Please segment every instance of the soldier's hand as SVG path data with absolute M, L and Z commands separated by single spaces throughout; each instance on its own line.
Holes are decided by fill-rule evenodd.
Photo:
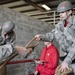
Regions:
M 65 72 L 67 68 L 69 71 L 68 63 L 64 62 L 63 61 L 59 70 L 61 72 Z
M 19 54 L 24 55 L 26 52 L 26 48 L 21 46 L 15 46 L 16 50 Z
M 37 34 L 39 35 L 35 35 L 36 40 L 40 41 L 41 38 L 41 34 Z

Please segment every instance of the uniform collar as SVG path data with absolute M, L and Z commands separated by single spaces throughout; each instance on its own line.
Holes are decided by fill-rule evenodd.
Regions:
M 65 21 L 64 27 L 66 27 L 67 26 L 69 22 Z
M 69 26 L 73 25 L 74 15 L 73 15 L 71 19 L 69 21 L 68 25 L 65 27 L 71 27 Z M 62 28 L 63 26 L 64 28 L 65 21 L 61 21 Z
M 74 15 L 73 15 L 71 19 L 70 19 L 68 24 L 67 27 L 69 27 L 73 25 Z

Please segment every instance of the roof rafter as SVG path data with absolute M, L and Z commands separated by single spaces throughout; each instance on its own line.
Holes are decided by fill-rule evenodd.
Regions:
M 46 10 L 38 5 L 34 2 L 33 2 L 30 0 L 23 0 L 34 7 L 40 11 L 45 12 L 46 12 Z
M 15 6 L 8 7 L 12 9 L 21 7 L 26 6 L 28 6 L 28 4 L 24 4 Z
M 20 11 L 22 13 L 34 11 L 38 10 L 36 9 L 32 9 L 28 10 Z
M 0 5 L 6 4 L 18 1 L 20 0 L 0 0 Z

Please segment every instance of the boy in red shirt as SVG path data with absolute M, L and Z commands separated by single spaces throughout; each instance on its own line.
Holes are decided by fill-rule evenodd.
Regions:
M 35 75 L 39 75 L 37 74 L 44 75 L 54 75 L 56 69 L 58 65 L 59 57 L 58 51 L 55 47 L 51 42 L 44 42 L 45 47 L 43 49 L 41 55 L 40 60 L 36 61 L 37 64 L 38 62 L 37 68 L 36 66 L 36 70 L 34 74 Z

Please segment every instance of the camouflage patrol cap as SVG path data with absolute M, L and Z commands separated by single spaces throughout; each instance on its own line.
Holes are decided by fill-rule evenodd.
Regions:
M 15 26 L 14 22 L 10 21 L 6 21 L 8 22 L 5 22 L 2 28 L 3 31 L 7 33 L 13 30 Z
M 62 2 L 58 5 L 57 10 L 58 13 L 67 11 L 68 10 L 73 9 L 73 7 L 70 1 L 66 1 Z

